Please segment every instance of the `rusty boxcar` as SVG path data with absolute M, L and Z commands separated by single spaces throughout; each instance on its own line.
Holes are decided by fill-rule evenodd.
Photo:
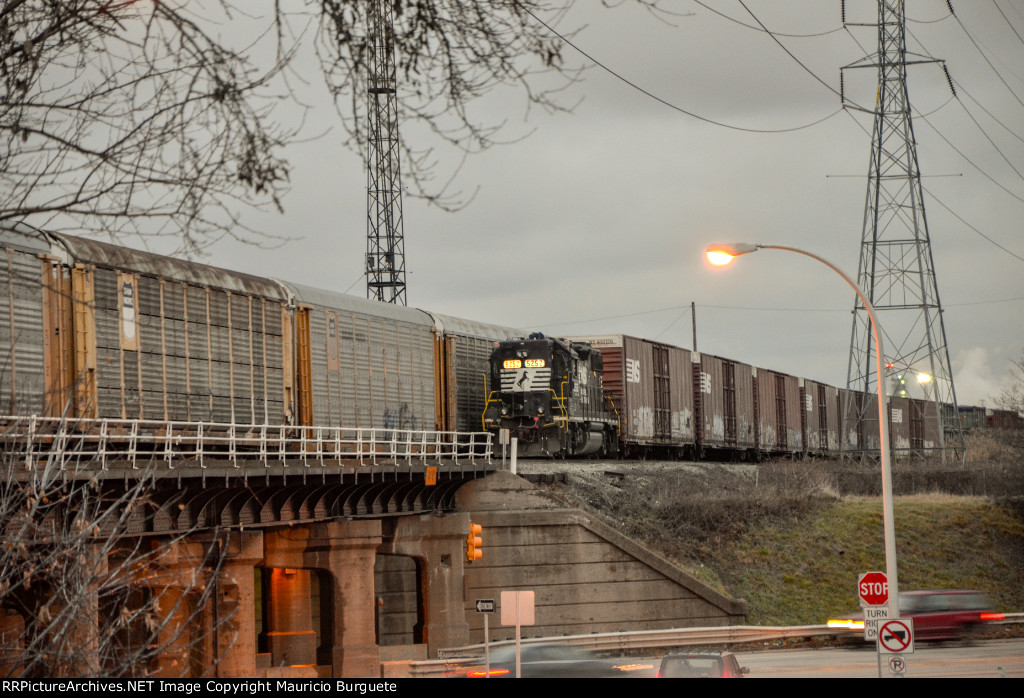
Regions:
M 573 336 L 574 341 L 586 342 L 601 352 L 604 360 L 604 387 L 620 425 L 620 445 L 626 457 L 645 451 L 653 455 L 676 457 L 691 457 L 696 447 L 696 428 L 693 406 L 693 375 L 690 350 L 626 335 Z
M 839 392 L 837 388 L 808 379 L 801 379 L 800 386 L 803 408 L 805 450 L 808 455 L 817 456 L 825 456 L 839 453 L 840 439 L 840 413 Z
M 753 380 L 753 369 L 751 365 L 696 351 L 693 355 L 694 387 L 700 394 L 694 403 L 697 407 L 698 441 L 702 450 L 724 451 L 738 456 L 753 456 L 756 449 Z

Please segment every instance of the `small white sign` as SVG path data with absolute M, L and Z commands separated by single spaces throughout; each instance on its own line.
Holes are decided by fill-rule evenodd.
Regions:
M 863 608 L 864 616 L 864 639 L 870 641 L 877 641 L 879 624 L 890 619 L 888 606 L 871 606 Z
M 640 364 L 639 360 L 630 358 L 631 359 L 626 359 L 626 379 L 628 383 L 640 383 Z
M 501 606 L 500 610 L 501 624 L 505 626 L 530 626 L 535 624 L 534 597 L 534 591 L 501 591 Z

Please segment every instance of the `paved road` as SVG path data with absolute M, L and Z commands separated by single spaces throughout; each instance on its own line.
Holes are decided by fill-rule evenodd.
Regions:
M 1024 640 L 997 640 L 982 642 L 970 647 L 926 644 L 919 645 L 914 654 L 906 656 L 906 677 L 1009 677 L 1024 678 Z M 878 676 L 876 653 L 868 649 L 829 649 L 825 650 L 783 650 L 739 654 L 740 663 L 751 668 L 750 677 L 868 678 Z M 888 675 L 887 665 L 883 664 L 884 675 Z

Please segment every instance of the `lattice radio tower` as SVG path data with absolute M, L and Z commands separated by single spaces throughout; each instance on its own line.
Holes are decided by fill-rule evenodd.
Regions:
M 396 70 L 394 58 L 393 27 L 391 3 L 386 0 L 370 0 L 368 10 L 368 219 L 366 265 L 367 297 L 390 303 L 406 305 L 406 287 L 398 125 L 397 119 Z
M 910 443 L 893 442 L 892 449 L 938 449 L 945 459 L 947 453 L 963 454 L 963 442 L 926 218 L 906 80 L 907 64 L 942 61 L 906 53 L 904 0 L 878 0 L 878 52 L 845 68 L 877 67 L 878 86 L 857 282 L 875 308 L 883 333 L 885 376 L 881 377 L 889 395 L 927 398 L 926 410 L 915 409 L 913 404 L 890 400 L 890 419 L 909 421 Z M 868 313 L 856 299 L 848 367 L 848 390 L 875 394 L 877 382 L 874 345 Z M 877 421 L 877 407 L 868 402 L 844 406 L 844 442 L 857 438 L 862 447 L 870 443 L 871 427 L 865 429 L 865 421 Z

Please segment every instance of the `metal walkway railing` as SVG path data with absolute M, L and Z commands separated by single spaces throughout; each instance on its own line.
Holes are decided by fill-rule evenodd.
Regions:
M 322 427 L 143 420 L 94 419 L 0 416 L 0 445 L 3 451 L 16 456 L 28 471 L 56 459 L 61 467 L 73 461 L 80 470 L 82 464 L 104 470 L 112 466 L 136 468 L 161 463 L 168 469 L 183 467 L 208 468 L 208 461 L 229 462 L 234 468 L 294 464 L 302 466 L 338 464 L 375 465 L 410 465 L 417 463 L 491 462 L 491 434 L 372 428 Z

